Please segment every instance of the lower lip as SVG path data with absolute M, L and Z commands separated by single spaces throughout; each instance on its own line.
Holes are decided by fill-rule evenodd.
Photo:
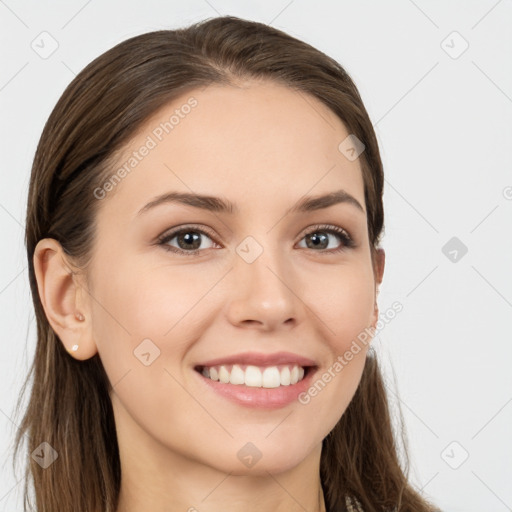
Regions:
M 212 390 L 218 394 L 240 405 L 253 408 L 268 409 L 276 409 L 284 407 L 297 400 L 298 396 L 309 388 L 314 375 L 316 372 L 316 368 L 309 368 L 305 377 L 300 381 L 294 385 L 280 386 L 276 388 L 250 387 L 243 385 L 236 385 L 223 383 L 205 377 L 200 373 L 195 370 L 194 371 L 203 382 Z

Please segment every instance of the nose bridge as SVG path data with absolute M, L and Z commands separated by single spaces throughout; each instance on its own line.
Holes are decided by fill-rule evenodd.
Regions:
M 297 318 L 297 298 L 293 292 L 293 269 L 286 261 L 286 255 L 281 247 L 276 244 L 270 244 L 271 236 L 258 237 L 265 245 L 252 236 L 247 236 L 236 248 L 233 278 L 235 283 L 230 308 L 231 320 L 237 323 L 247 321 L 253 321 L 260 322 L 268 327 L 289 321 Z

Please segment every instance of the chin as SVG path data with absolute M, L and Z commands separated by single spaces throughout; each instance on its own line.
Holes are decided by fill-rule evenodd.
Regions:
M 304 460 L 315 455 L 315 446 L 321 446 L 321 440 L 316 444 L 310 439 L 298 439 L 286 443 L 276 437 L 275 443 L 268 439 L 263 439 L 259 442 L 255 441 L 245 440 L 243 442 L 231 441 L 229 445 L 225 444 L 221 452 L 215 456 L 215 460 L 211 460 L 209 465 L 223 472 L 238 476 L 257 476 L 268 477 L 269 473 L 275 475 L 289 471 L 301 464 Z M 318 451 L 318 458 L 321 452 Z

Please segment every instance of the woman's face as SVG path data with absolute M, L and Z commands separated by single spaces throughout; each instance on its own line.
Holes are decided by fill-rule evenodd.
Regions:
M 279 85 L 246 81 L 241 87 L 212 86 L 185 94 L 150 119 L 119 157 L 111 173 L 122 178 L 96 192 L 100 205 L 89 283 L 92 336 L 114 390 L 111 394 L 121 452 L 138 463 L 147 456 L 162 466 L 172 460 L 199 463 L 234 474 L 280 472 L 295 467 L 309 456 L 319 457 L 321 442 L 344 413 L 360 381 L 368 346 L 361 343 L 349 362 L 344 356 L 360 333 L 376 323 L 375 282 L 371 261 L 362 173 L 357 153 L 345 151 L 348 133 L 341 121 L 318 100 Z M 311 199 L 342 191 L 340 202 L 311 201 Z M 167 194 L 198 196 L 194 199 L 159 200 Z

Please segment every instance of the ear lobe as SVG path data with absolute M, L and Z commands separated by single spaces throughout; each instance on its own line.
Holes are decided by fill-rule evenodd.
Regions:
M 91 335 L 88 301 L 82 304 L 81 300 L 84 294 L 73 273 L 61 245 L 55 239 L 47 238 L 39 241 L 34 252 L 33 261 L 39 296 L 49 323 L 69 353 L 76 359 L 83 360 L 94 356 L 97 350 Z M 78 313 L 82 314 L 84 319 L 80 321 Z

